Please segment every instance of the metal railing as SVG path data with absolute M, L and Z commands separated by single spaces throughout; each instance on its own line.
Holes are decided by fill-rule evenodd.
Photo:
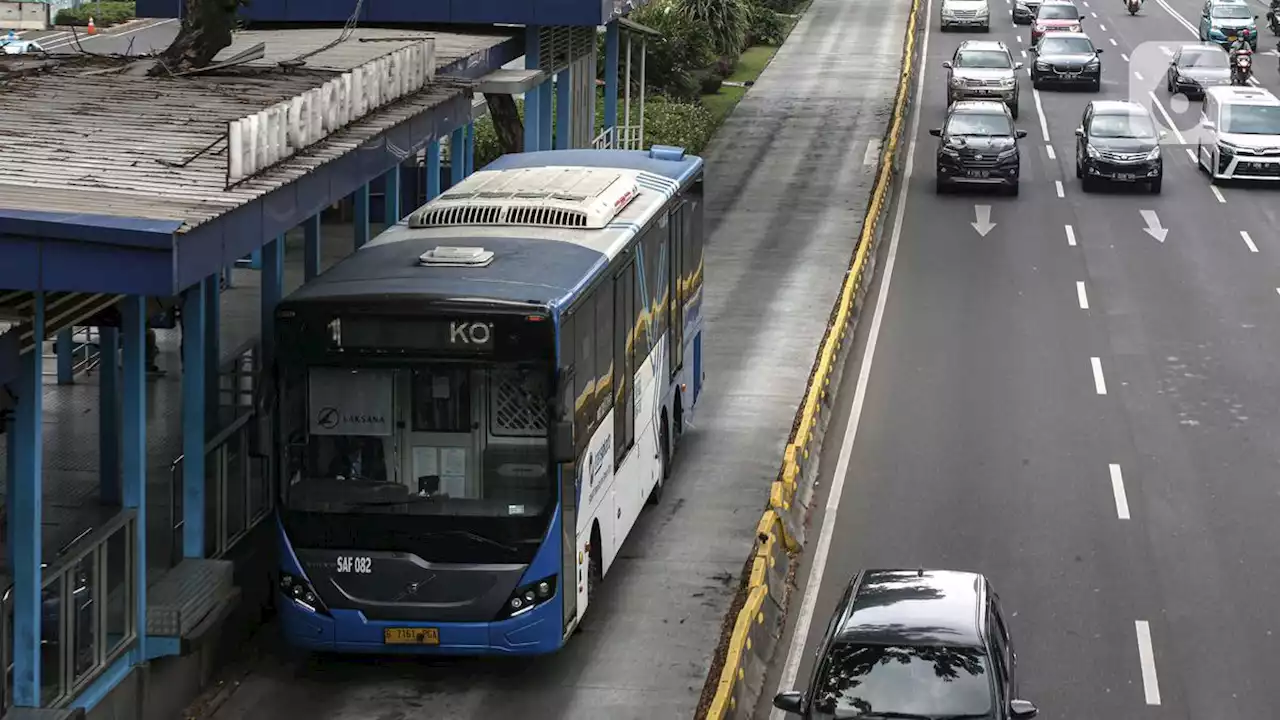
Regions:
M 59 551 L 53 562 L 43 565 L 41 598 L 40 707 L 55 708 L 66 705 L 117 659 L 129 650 L 137 637 L 134 595 L 136 572 L 136 510 L 126 508 L 99 527 L 91 529 Z M 11 584 L 0 599 L 0 667 L 4 667 L 3 708 L 12 707 L 14 616 Z
M 72 368 L 73 376 L 92 371 L 101 363 L 99 333 L 97 327 L 78 327 L 72 329 Z M 57 343 L 55 339 L 49 343 L 54 351 L 42 353 L 45 360 L 57 358 Z M 56 368 L 52 371 L 45 370 L 44 376 L 57 376 Z
M 219 369 L 218 401 L 219 407 L 253 408 L 256 388 L 255 382 L 261 368 L 260 355 L 256 339 L 245 342 L 236 352 L 234 358 Z
M 602 149 L 643 150 L 643 124 L 638 125 L 628 125 L 612 126 L 604 129 L 593 141 L 593 149 Z

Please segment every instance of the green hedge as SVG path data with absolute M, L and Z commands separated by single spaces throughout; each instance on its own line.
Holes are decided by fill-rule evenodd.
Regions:
M 96 27 L 104 27 L 117 24 L 131 20 L 136 17 L 135 1 L 108 0 L 103 2 L 86 2 L 79 8 L 58 10 L 53 23 L 59 26 L 86 26 L 91 16 Z
M 758 1 L 750 3 L 750 12 L 747 33 L 747 46 L 761 45 L 780 46 L 785 38 L 788 28 L 784 20 L 777 11 Z
M 693 154 L 700 154 L 705 148 L 715 131 L 715 117 L 697 101 L 689 102 L 669 99 L 661 96 L 646 97 L 645 112 L 645 146 L 662 145 L 678 146 Z M 501 150 L 490 116 L 477 120 L 475 130 L 474 163 L 476 168 L 481 168 L 501 156 Z M 603 97 L 597 93 L 595 132 L 597 136 L 603 129 Z M 523 118 L 523 101 L 517 98 L 517 106 Z M 633 116 L 638 120 L 638 108 L 632 107 Z

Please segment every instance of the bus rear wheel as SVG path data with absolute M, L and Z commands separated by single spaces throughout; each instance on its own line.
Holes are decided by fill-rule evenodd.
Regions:
M 595 602 L 597 589 L 600 585 L 602 580 L 599 545 L 596 539 L 598 535 L 593 534 L 593 541 L 588 556 L 587 582 L 588 596 L 588 602 Z
M 659 443 L 659 449 L 661 466 L 658 480 L 648 497 L 649 504 L 658 504 L 661 499 L 666 481 L 670 476 L 671 472 L 670 468 L 671 462 L 669 427 L 664 413 L 660 426 Z

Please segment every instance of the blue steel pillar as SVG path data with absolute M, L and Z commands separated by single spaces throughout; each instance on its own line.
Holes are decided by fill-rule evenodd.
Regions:
M 100 498 L 103 505 L 114 506 L 121 504 L 120 465 L 120 380 L 118 330 L 114 327 L 100 327 L 99 332 L 99 414 Z
M 568 149 L 572 147 L 572 72 L 571 68 L 567 68 L 556 74 L 555 81 L 556 104 L 555 111 L 555 134 L 554 143 L 555 149 Z
M 539 108 L 541 101 L 540 88 L 533 88 L 524 93 L 524 127 L 523 148 L 526 153 L 543 149 L 540 145 L 542 136 L 539 125 L 543 116 Z M 525 46 L 525 65 L 526 69 L 534 70 L 539 68 L 540 62 L 540 27 L 531 25 L 526 27 Z
M 45 301 L 43 293 L 36 292 L 32 330 L 37 341 L 35 350 L 21 357 L 14 435 L 9 440 L 8 453 L 17 455 L 13 474 L 9 479 L 7 492 L 8 522 L 11 528 L 11 543 L 14 620 L 13 645 L 13 706 L 18 707 L 39 708 L 41 683 L 42 555 L 42 511 L 43 441 L 42 424 L 43 357 L 40 342 L 45 336 Z
M 304 281 L 309 281 L 320 274 L 321 260 L 321 217 L 319 213 L 304 222 Z
M 388 227 L 397 223 L 402 219 L 402 166 L 398 162 L 385 176 L 384 195 L 384 224 Z
M 604 116 L 603 121 L 605 130 L 618 127 L 619 73 L 619 22 L 615 20 L 606 25 L 605 66 Z
M 540 96 L 538 110 L 540 114 L 539 125 L 540 136 L 539 149 L 544 150 L 552 150 L 553 124 L 553 80 L 549 77 L 536 89 Z
M 123 472 L 122 507 L 136 509 L 134 552 L 134 574 L 135 626 L 138 637 L 138 649 L 146 646 L 147 524 L 145 495 L 146 479 L 146 417 L 145 328 L 146 299 L 140 296 L 128 296 L 121 301 L 123 353 L 123 409 L 120 416 L 121 456 Z M 183 371 L 184 381 L 192 366 L 188 360 Z M 219 279 L 215 276 L 204 281 L 216 286 Z M 203 490 L 203 471 L 198 485 Z M 184 463 L 184 484 L 188 466 Z M 184 306 L 184 322 L 188 314 Z M 198 437 L 203 445 L 203 434 Z M 111 364 L 115 367 L 114 355 Z M 202 447 L 199 456 L 203 458 Z
M 206 399 L 205 403 L 206 415 L 210 420 L 212 427 L 217 428 L 217 415 L 220 402 L 219 374 L 220 358 L 220 289 L 219 278 L 215 275 L 204 281 L 205 303 L 205 375 Z
M 465 179 L 466 168 L 465 153 L 466 146 L 465 133 L 465 127 L 460 127 L 453 130 L 450 137 L 450 177 L 451 187 L 457 185 Z
M 263 246 L 264 266 L 261 285 L 261 343 L 264 363 L 273 356 L 275 336 L 275 310 L 282 298 L 283 275 L 285 250 L 285 237 L 283 235 Z
M 182 292 L 183 367 L 182 372 L 182 426 L 183 470 L 182 477 L 183 499 L 183 555 L 188 558 L 202 558 L 205 550 L 205 499 L 206 381 L 206 283 L 211 282 L 209 277 Z M 135 339 L 126 337 L 126 353 Z M 263 285 L 267 281 L 264 272 Z
M 441 194 L 441 156 L 440 141 L 437 139 L 430 142 L 426 151 L 426 198 L 428 202 Z
M 468 177 L 475 172 L 474 164 L 475 156 L 475 124 L 473 120 L 467 124 L 465 138 L 465 149 L 464 153 L 465 167 L 464 175 Z
M 370 195 L 369 184 L 364 184 L 353 193 L 354 225 L 354 241 L 355 249 L 359 249 L 370 240 Z
M 57 383 L 61 385 L 72 384 L 74 380 L 74 372 L 73 368 L 74 362 L 72 329 L 68 328 L 58 333 L 56 337 L 55 344 Z

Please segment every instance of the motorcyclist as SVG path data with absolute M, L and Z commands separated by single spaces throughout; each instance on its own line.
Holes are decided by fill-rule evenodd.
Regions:
M 1144 0 L 1121 0 L 1122 1 L 1127 10 L 1131 1 L 1136 1 L 1139 9 L 1142 7 Z M 1273 3 L 1280 3 L 1280 0 L 1272 0 Z
M 1229 47 L 1229 52 L 1231 64 L 1231 72 L 1234 79 L 1239 71 L 1237 64 L 1237 59 L 1239 55 L 1252 55 L 1252 46 L 1250 42 L 1250 31 L 1247 29 L 1243 29 Z

